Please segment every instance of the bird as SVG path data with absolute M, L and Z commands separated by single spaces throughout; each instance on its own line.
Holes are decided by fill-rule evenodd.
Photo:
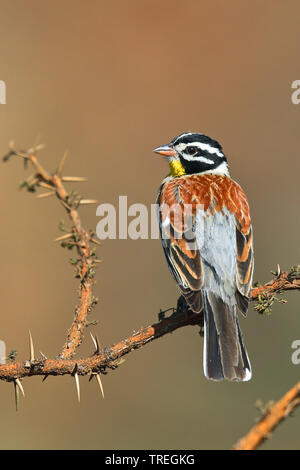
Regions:
M 168 266 L 181 294 L 180 300 L 186 309 L 203 315 L 204 344 L 203 351 L 203 364 L 204 374 L 207 379 L 218 381 L 225 379 L 238 382 L 250 381 L 252 374 L 251 366 L 238 320 L 238 311 L 246 317 L 250 300 L 254 266 L 253 233 L 248 200 L 240 185 L 231 178 L 227 159 L 219 142 L 203 134 L 194 132 L 185 132 L 174 138 L 169 144 L 158 147 L 152 151 L 167 158 L 171 172 L 162 182 L 158 192 L 157 202 L 161 242 Z

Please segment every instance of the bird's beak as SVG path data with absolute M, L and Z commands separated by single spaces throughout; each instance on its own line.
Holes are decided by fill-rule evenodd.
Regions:
M 169 157 L 171 156 L 175 156 L 176 154 L 175 150 L 173 149 L 168 145 L 163 145 L 165 146 L 161 146 L 154 149 L 153 152 L 154 152 L 163 156 Z

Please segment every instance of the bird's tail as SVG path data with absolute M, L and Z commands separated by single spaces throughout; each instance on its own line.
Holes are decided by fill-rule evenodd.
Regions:
M 232 306 L 227 305 L 221 298 L 211 292 L 203 291 L 204 303 L 204 357 L 203 359 L 205 376 L 209 379 L 216 380 L 221 380 L 225 378 L 232 381 L 248 381 L 251 377 L 251 366 L 243 340 L 243 337 L 238 322 L 236 305 Z

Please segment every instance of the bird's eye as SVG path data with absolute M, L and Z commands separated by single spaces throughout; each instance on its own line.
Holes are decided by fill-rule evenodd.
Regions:
M 190 147 L 186 147 L 185 152 L 190 155 L 192 155 L 196 153 L 197 151 L 197 147 L 193 146 L 188 146 Z

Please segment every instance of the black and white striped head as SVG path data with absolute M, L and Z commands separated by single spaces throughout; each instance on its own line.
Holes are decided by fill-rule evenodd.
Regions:
M 224 175 L 229 175 L 229 170 L 226 157 L 222 151 L 222 147 L 218 142 L 203 134 L 188 132 L 189 133 L 184 133 L 173 139 L 170 144 L 159 147 L 153 150 L 157 153 L 167 157 L 168 159 L 171 170 L 171 176 L 181 176 L 185 174 L 206 173 L 212 173 Z

